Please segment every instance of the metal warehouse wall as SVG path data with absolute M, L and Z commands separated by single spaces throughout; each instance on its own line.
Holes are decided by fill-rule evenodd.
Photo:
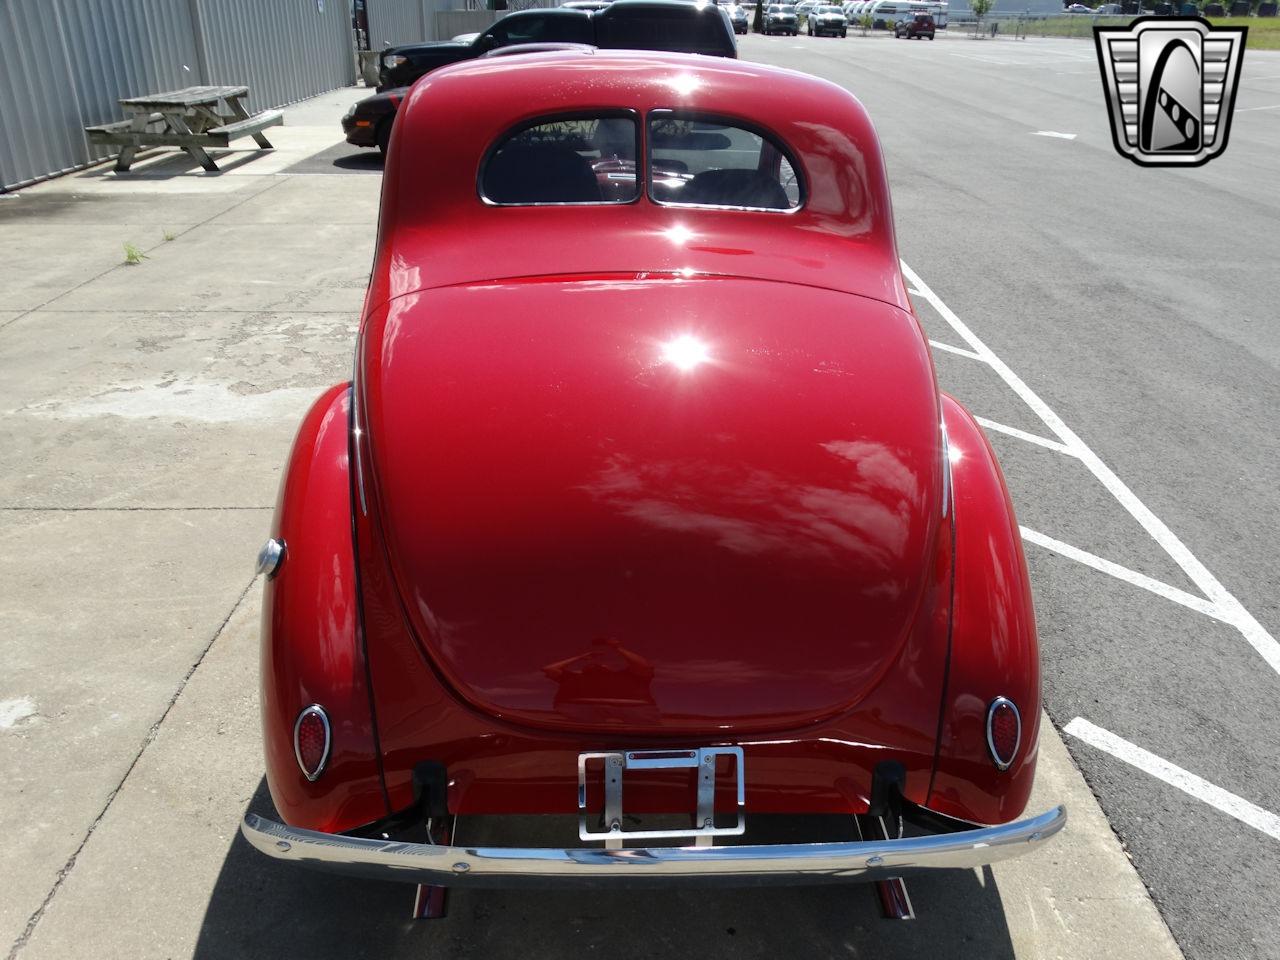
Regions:
M 204 82 L 218 84 L 244 83 L 250 85 L 250 109 L 262 109 L 303 99 L 337 87 L 353 84 L 356 78 L 353 40 L 348 3 L 344 0 L 188 0 L 196 14 L 197 50 L 204 55 L 200 64 Z
M 355 82 L 356 77 L 348 0 L 0 0 L 0 186 L 7 188 L 78 167 L 111 154 L 108 149 L 88 147 L 82 126 L 124 118 L 115 101 L 122 97 L 203 83 L 244 83 L 251 87 L 250 105 L 256 109 L 277 106 Z
M 430 32 L 435 15 L 427 16 L 424 10 L 431 0 L 367 0 L 366 7 L 369 31 L 369 45 L 371 50 L 380 50 L 385 47 L 417 42 L 434 39 Z
M 365 0 L 369 30 L 370 50 L 380 50 L 385 47 L 441 39 L 447 39 L 454 34 L 443 34 L 437 28 L 437 13 L 472 8 L 483 8 L 485 4 L 466 0 Z

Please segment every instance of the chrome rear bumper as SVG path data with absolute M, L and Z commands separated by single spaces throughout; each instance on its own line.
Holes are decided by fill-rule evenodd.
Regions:
M 246 815 L 240 829 L 251 845 L 269 856 L 319 869 L 377 879 L 445 886 L 493 887 L 572 886 L 776 885 L 881 880 L 943 869 L 972 868 L 1020 856 L 1044 844 L 1066 825 L 1066 809 L 1060 806 L 1033 818 L 1003 825 L 923 837 L 883 841 L 833 842 L 799 844 L 611 849 L 589 848 L 472 848 L 357 838 L 290 827 L 250 813 Z

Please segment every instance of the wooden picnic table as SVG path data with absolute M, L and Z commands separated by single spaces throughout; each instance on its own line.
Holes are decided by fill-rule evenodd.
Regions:
M 129 170 L 138 149 L 150 146 L 176 146 L 184 149 L 207 170 L 216 172 L 219 168 L 206 151 L 206 147 L 227 147 L 232 139 L 251 135 L 261 149 L 272 149 L 272 145 L 261 132 L 266 127 L 283 124 L 283 113 L 272 110 L 250 115 L 242 102 L 249 92 L 247 86 L 194 86 L 182 89 L 120 100 L 120 105 L 129 118 L 123 121 L 85 127 L 90 142 L 122 146 L 115 169 L 122 172 Z M 155 124 L 162 124 L 164 129 L 154 129 Z

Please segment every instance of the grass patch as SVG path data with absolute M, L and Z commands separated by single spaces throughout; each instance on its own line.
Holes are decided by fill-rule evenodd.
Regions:
M 1233 27 L 1248 26 L 1247 49 L 1280 49 L 1280 17 L 1261 18 L 1257 17 L 1223 17 L 1209 19 L 1214 26 Z M 1247 77 L 1247 72 L 1242 72 L 1242 76 Z
M 124 263 L 131 265 L 136 265 L 149 258 L 138 246 L 130 242 L 124 242 L 123 245 L 125 256 Z
M 1110 26 L 1127 26 L 1134 18 L 1129 16 L 1099 17 L 1084 15 L 1071 15 L 1056 17 L 1018 20 L 1000 18 L 999 36 L 1023 35 L 1035 37 L 1062 37 L 1093 38 L 1093 25 Z M 1280 49 L 1280 18 L 1238 17 L 1210 18 L 1213 26 L 1248 27 L 1247 49 Z M 972 24 L 955 25 L 972 32 Z M 990 34 L 990 25 L 984 22 L 983 33 Z

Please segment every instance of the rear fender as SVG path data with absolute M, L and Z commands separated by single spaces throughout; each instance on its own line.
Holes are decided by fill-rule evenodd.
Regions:
M 384 818 L 388 811 L 381 773 L 360 627 L 352 529 L 352 499 L 349 460 L 350 384 L 338 384 L 324 393 L 309 410 L 297 435 L 282 482 L 272 535 L 285 543 L 283 561 L 264 586 L 261 646 L 261 700 L 267 779 L 277 812 L 290 825 L 328 832 L 341 832 Z M 331 745 L 328 761 L 314 783 L 305 778 L 294 755 L 294 727 L 301 710 L 313 704 L 322 705 L 331 723 Z
M 927 806 L 941 813 L 983 824 L 1006 823 L 1021 814 L 1027 802 L 1034 777 L 1040 715 L 1040 679 L 1038 645 L 1030 587 L 1018 525 L 999 464 L 982 430 L 968 411 L 951 397 L 943 395 L 943 412 L 951 458 L 955 541 L 952 638 L 948 676 L 944 693 L 937 763 Z M 1021 739 L 1012 764 L 1002 772 L 996 767 L 987 743 L 987 711 L 992 701 L 1001 695 L 1013 701 L 1022 717 Z

